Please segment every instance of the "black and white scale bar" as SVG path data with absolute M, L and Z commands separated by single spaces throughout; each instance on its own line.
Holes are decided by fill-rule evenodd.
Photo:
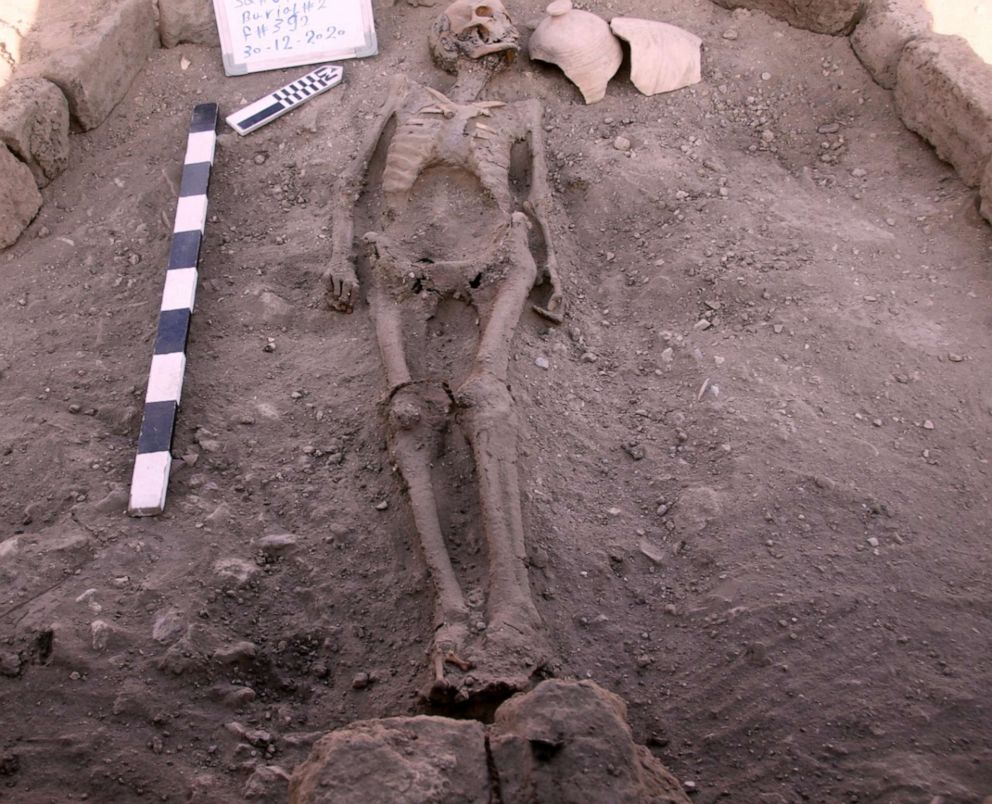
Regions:
M 176 416 L 180 401 L 186 362 L 186 345 L 198 277 L 197 267 L 206 218 L 208 185 L 215 152 L 218 108 L 214 102 L 195 106 L 191 119 L 164 287 L 130 492 L 129 513 L 134 516 L 151 516 L 161 513 L 164 508 L 172 459 L 171 448 Z
M 298 79 L 252 103 L 227 117 L 225 121 L 241 135 L 245 135 L 285 114 L 311 98 L 328 90 L 340 83 L 343 77 L 343 68 L 339 66 L 324 65 Z

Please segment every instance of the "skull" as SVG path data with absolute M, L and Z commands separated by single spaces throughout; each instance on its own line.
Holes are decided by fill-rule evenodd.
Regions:
M 449 72 L 456 72 L 459 58 L 482 60 L 485 65 L 495 71 L 509 64 L 519 47 L 519 34 L 503 4 L 498 0 L 471 2 L 467 0 L 456 0 L 434 22 L 429 38 L 431 53 L 438 66 Z

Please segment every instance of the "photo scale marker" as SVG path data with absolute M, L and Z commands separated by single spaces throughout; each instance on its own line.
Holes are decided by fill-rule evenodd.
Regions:
M 172 459 L 171 448 L 186 363 L 186 345 L 195 296 L 199 255 L 206 219 L 208 183 L 215 153 L 218 112 L 217 103 L 196 105 L 191 119 L 167 268 L 131 485 L 128 512 L 133 516 L 155 516 L 164 510 Z
M 239 135 L 245 135 L 280 117 L 310 99 L 332 88 L 341 82 L 343 75 L 343 68 L 335 65 L 324 65 L 226 117 L 226 121 Z

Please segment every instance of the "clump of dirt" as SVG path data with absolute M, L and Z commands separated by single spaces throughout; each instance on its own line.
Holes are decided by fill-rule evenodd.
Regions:
M 704 38 L 703 83 L 648 99 L 629 86 L 626 64 L 601 103 L 588 107 L 557 70 L 522 58 L 489 87 L 496 98 L 542 100 L 569 315 L 559 328 L 528 312 L 517 333 L 509 376 L 520 413 L 521 477 L 531 581 L 562 677 L 589 678 L 627 700 L 634 737 L 697 791 L 696 800 L 976 801 L 991 792 L 989 468 L 992 393 L 984 366 L 992 353 L 987 304 L 992 233 L 978 215 L 974 196 L 893 113 L 891 94 L 870 82 L 844 39 L 799 32 L 767 17 L 693 3 L 630 1 L 610 12 L 674 22 Z M 123 516 L 190 109 L 214 99 L 226 114 L 306 70 L 224 78 L 217 49 L 191 46 L 156 52 L 122 104 L 99 130 L 73 136 L 73 165 L 47 187 L 41 216 L 0 259 L 0 693 L 8 727 L 0 739 L 0 797 L 20 803 L 83 795 L 98 801 L 283 799 L 288 772 L 321 734 L 357 719 L 415 714 L 428 666 L 433 600 L 400 481 L 385 453 L 383 374 L 366 305 L 340 316 L 313 303 L 329 253 L 333 179 L 355 155 L 393 73 L 444 89 L 446 77 L 430 64 L 425 35 L 437 8 L 379 10 L 380 57 L 346 64 L 346 83 L 248 137 L 221 133 L 175 454 L 181 458 L 163 517 L 134 521 Z M 452 509 L 448 537 L 483 550 L 469 503 Z M 511 8 L 522 21 L 540 16 L 538 2 Z

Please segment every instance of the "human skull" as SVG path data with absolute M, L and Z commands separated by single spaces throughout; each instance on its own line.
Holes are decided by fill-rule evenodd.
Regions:
M 482 60 L 489 67 L 495 71 L 509 63 L 519 48 L 519 34 L 503 4 L 498 0 L 486 2 L 470 2 L 466 0 L 456 0 L 434 22 L 429 38 L 431 53 L 438 66 L 449 72 L 456 72 L 459 58 Z

